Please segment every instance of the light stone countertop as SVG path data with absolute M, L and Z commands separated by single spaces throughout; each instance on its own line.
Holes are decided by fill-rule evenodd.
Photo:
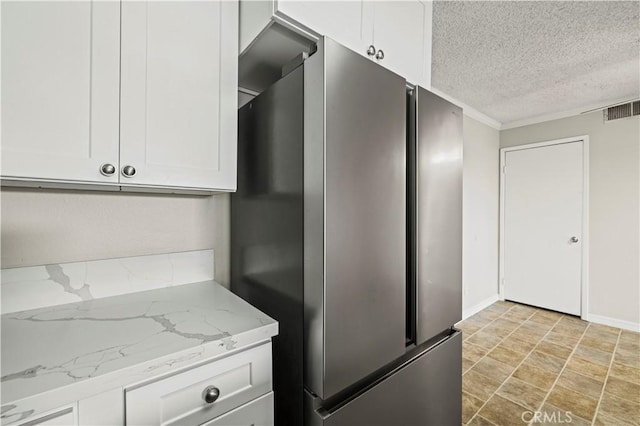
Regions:
M 278 323 L 212 280 L 196 283 L 7 314 L 1 316 L 1 424 L 6 425 L 33 418 L 38 414 L 111 389 L 127 386 L 238 350 L 269 339 L 278 333 Z

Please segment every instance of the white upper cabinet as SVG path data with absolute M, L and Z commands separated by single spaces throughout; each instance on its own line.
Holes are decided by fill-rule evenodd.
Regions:
M 370 3 L 374 10 L 373 15 L 373 31 L 372 44 L 376 50 L 376 61 L 405 78 L 410 82 L 425 86 L 425 67 L 430 71 L 430 60 L 431 44 L 425 35 L 425 31 L 431 31 L 431 20 L 425 26 L 426 10 L 427 6 L 422 1 L 382 1 Z M 429 10 L 432 4 L 428 4 Z
M 261 1 L 243 0 L 240 7 L 240 52 L 246 52 L 256 38 L 261 37 L 264 30 L 275 22 L 308 37 L 327 36 L 404 77 L 410 82 L 430 88 L 432 13 L 432 3 L 428 1 L 409 0 L 403 1 L 383 1 L 361 0 L 335 1 L 269 0 Z
M 236 184 L 237 87 L 237 64 L 237 47 L 238 15 L 237 3 L 213 1 L 194 2 L 122 2 L 121 138 L 120 161 L 122 183 L 235 190 Z
M 112 2 L 25 2 L 1 2 L 2 54 L 2 133 L 2 177 L 66 180 L 87 180 L 103 182 L 118 182 L 118 175 L 105 176 L 100 173 L 101 164 L 118 164 L 118 112 L 119 92 L 120 4 Z
M 368 7 L 368 1 L 358 0 L 307 1 L 303 0 L 240 0 L 240 36 L 239 49 L 242 54 L 261 33 L 267 27 L 276 22 L 312 39 L 322 36 L 327 36 L 356 51 L 364 54 L 372 36 L 371 20 L 369 16 L 373 10 Z
M 110 183 L 114 186 L 233 191 L 236 187 L 238 17 L 238 1 L 211 1 L 170 2 L 104 2 L 100 1 L 2 2 L 2 176 L 4 180 L 34 181 L 43 186 L 48 182 L 103 184 Z
M 372 36 L 371 26 L 367 24 L 369 10 L 365 7 L 367 2 L 361 0 L 339 1 L 314 1 L 280 0 L 276 2 L 278 12 L 283 14 L 322 35 L 328 36 L 353 50 L 364 53 Z

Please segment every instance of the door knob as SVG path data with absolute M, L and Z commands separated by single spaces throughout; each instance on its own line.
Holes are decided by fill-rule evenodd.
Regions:
M 375 46 L 371 45 L 370 45 L 367 50 L 367 55 L 370 56 L 370 57 L 375 55 L 376 53 L 376 51 Z
M 382 50 L 378 50 L 375 56 L 377 60 L 381 60 L 384 59 L 384 52 Z
M 579 240 L 578 237 L 574 236 L 573 235 L 570 239 L 571 244 L 572 243 L 576 243 L 580 241 Z

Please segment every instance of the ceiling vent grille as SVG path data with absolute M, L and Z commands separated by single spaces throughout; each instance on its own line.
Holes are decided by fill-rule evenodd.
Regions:
M 604 111 L 604 120 L 605 122 L 628 117 L 636 116 L 640 115 L 640 101 L 636 101 L 628 103 L 607 108 Z

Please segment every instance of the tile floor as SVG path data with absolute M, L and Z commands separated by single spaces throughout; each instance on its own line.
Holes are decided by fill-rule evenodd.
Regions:
M 463 424 L 476 425 L 562 424 L 579 425 L 640 425 L 640 334 L 624 330 L 583 321 L 579 318 L 515 303 L 499 301 L 457 325 L 463 332 Z

